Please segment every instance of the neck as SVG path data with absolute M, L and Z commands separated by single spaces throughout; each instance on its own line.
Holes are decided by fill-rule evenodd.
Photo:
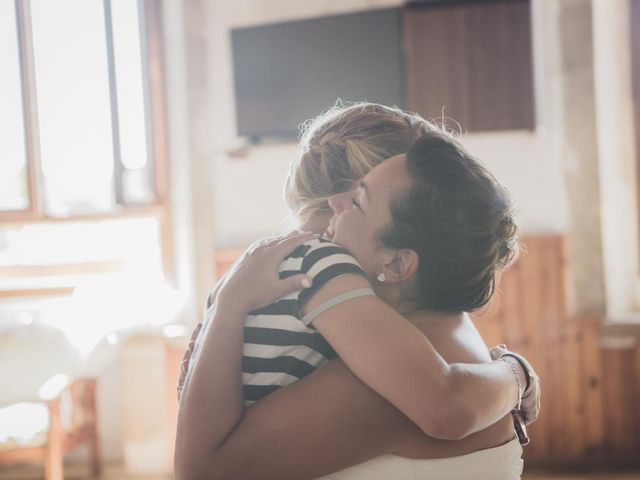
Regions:
M 374 279 L 373 282 L 375 292 L 378 297 L 399 313 L 403 315 L 407 315 L 416 311 L 421 310 L 416 303 L 408 300 L 405 293 L 402 285 L 384 285 Z
M 326 229 L 332 217 L 332 213 L 323 213 L 321 214 L 317 214 L 313 216 L 299 227 L 303 230 L 312 232 L 316 234 L 322 234 Z

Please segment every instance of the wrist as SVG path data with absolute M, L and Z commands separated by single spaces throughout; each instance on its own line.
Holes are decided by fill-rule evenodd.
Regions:
M 226 301 L 222 298 L 218 298 L 214 305 L 213 315 L 215 316 L 216 322 L 237 323 L 243 324 L 244 320 L 251 310 L 251 308 L 239 302 Z
M 526 397 L 530 392 L 531 385 L 532 381 L 533 373 L 531 366 L 525 358 L 513 352 L 509 351 L 502 356 L 502 358 L 507 357 L 511 359 L 515 362 L 522 383 L 523 391 L 523 397 Z
M 519 362 L 512 358 L 507 358 L 506 355 L 499 358 L 498 360 L 504 362 L 508 367 L 511 372 L 515 378 L 515 383 L 517 387 L 517 399 L 513 410 L 520 411 L 524 389 L 524 380 L 525 376 L 524 371 L 522 367 Z
M 245 299 L 246 295 L 242 295 L 234 286 L 229 284 L 231 282 L 226 282 L 216 293 L 213 303 L 215 307 L 215 311 L 223 311 L 226 313 L 243 315 L 246 316 L 252 309 L 248 304 L 247 306 Z

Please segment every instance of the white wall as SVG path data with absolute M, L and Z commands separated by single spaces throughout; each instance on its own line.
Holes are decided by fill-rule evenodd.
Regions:
M 235 136 L 235 112 L 229 30 L 233 27 L 310 17 L 350 11 L 393 6 L 400 4 L 398 0 L 355 0 L 302 2 L 294 0 L 241 0 L 233 2 L 209 0 L 209 39 L 206 63 L 211 79 L 210 105 L 212 125 L 200 134 L 201 141 L 207 142 L 208 160 L 214 166 L 211 181 L 214 192 L 212 210 L 214 218 L 216 246 L 220 248 L 244 246 L 256 238 L 277 231 L 288 218 L 281 193 L 289 162 L 294 153 L 295 145 L 272 145 L 251 147 L 241 158 L 230 157 L 229 153 L 244 143 Z M 534 132 L 514 132 L 468 135 L 465 142 L 473 153 L 485 160 L 492 171 L 511 191 L 520 209 L 520 221 L 525 233 L 566 231 L 566 203 L 560 159 L 556 84 L 559 78 L 554 51 L 554 23 L 549 20 L 554 0 L 533 0 L 535 79 L 539 128 Z

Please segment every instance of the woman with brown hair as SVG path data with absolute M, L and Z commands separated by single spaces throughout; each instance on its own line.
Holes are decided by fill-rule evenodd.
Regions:
M 534 418 L 537 414 L 537 380 L 523 376 L 518 362 L 508 357 L 491 365 L 487 350 L 465 312 L 484 306 L 494 290 L 497 272 L 512 259 L 517 247 L 509 197 L 492 176 L 449 135 L 416 116 L 370 103 L 332 111 L 309 128 L 287 182 L 287 198 L 307 229 L 325 230 L 325 240 L 296 236 L 269 241 L 250 251 L 210 298 L 207 327 L 200 336 L 201 352 L 192 362 L 182 393 L 175 468 L 178 478 L 312 478 L 358 464 L 334 478 L 398 478 L 413 471 L 407 478 L 519 478 L 523 465 L 509 410 L 519 403 L 526 382 Z M 394 453 L 391 457 L 369 463 L 368 459 Z M 434 438 L 462 439 L 456 442 L 439 441 Z M 352 182 L 365 173 L 355 189 Z M 255 405 L 245 408 L 250 395 Z

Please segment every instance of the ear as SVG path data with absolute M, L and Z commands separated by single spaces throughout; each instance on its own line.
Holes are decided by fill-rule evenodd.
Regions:
M 386 283 L 403 283 L 412 279 L 416 273 L 419 265 L 419 256 L 415 251 L 408 249 L 398 249 L 392 259 L 384 265 L 383 269 L 386 277 Z

